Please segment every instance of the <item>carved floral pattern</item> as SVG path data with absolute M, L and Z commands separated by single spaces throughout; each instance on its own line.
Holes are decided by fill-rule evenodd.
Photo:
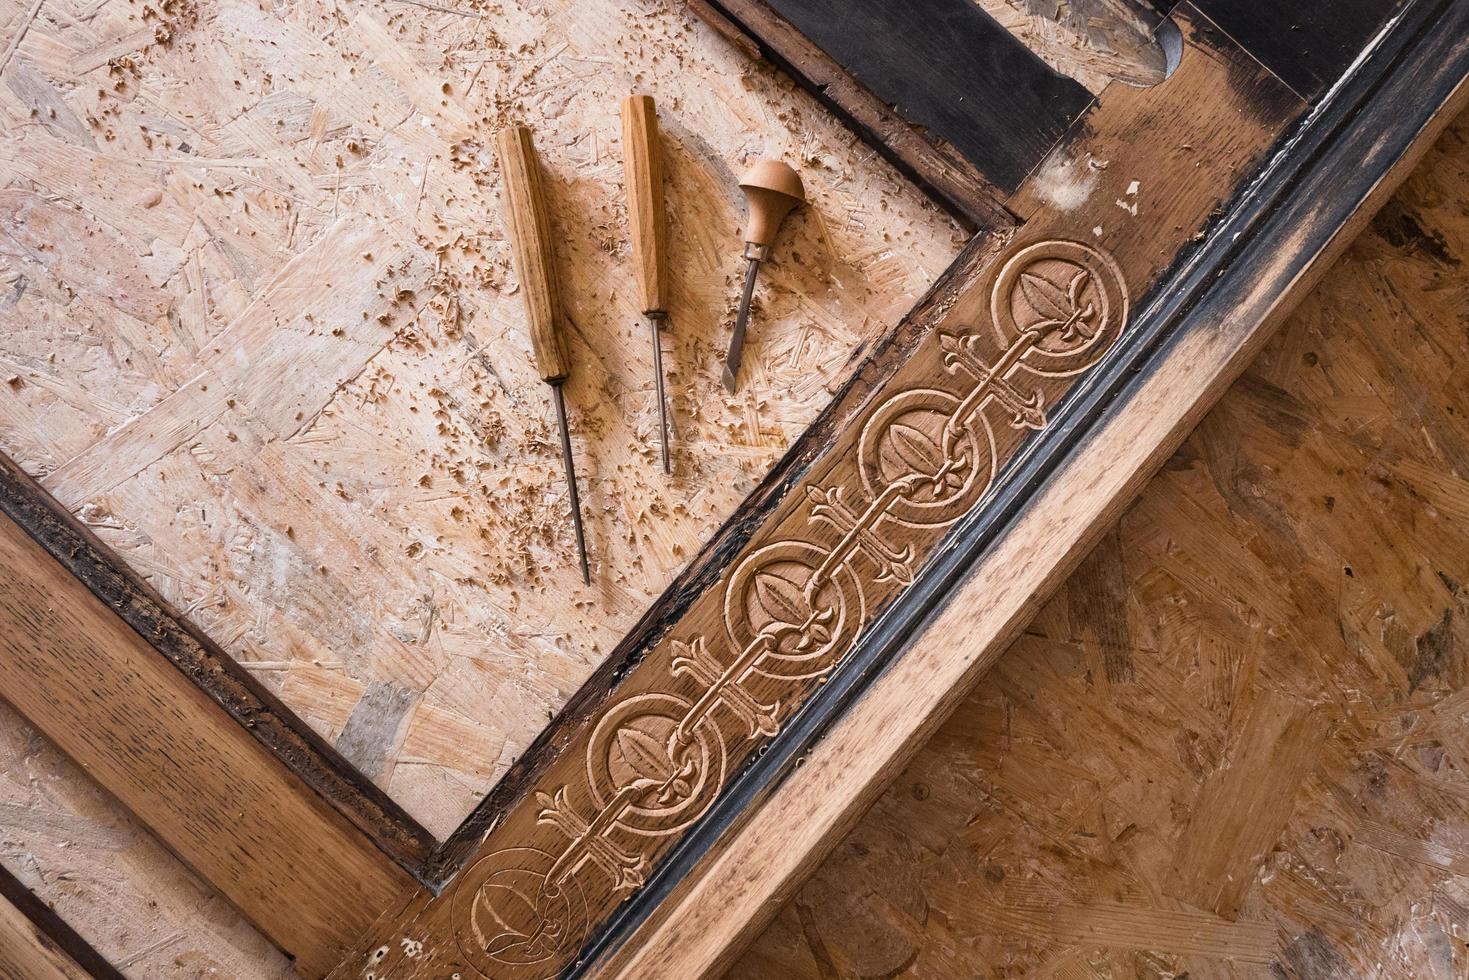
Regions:
M 840 667 L 866 621 L 867 591 L 879 583 L 902 589 L 914 582 L 916 554 L 910 532 L 902 545 L 887 532 L 898 526 L 938 533 L 982 502 L 998 471 L 995 426 L 1038 431 L 1047 425 L 1045 394 L 1025 378 L 1071 376 L 1092 367 L 1122 332 L 1129 300 L 1119 267 L 1109 256 L 1087 244 L 1059 240 L 1034 243 L 1012 254 L 999 269 L 991 289 L 990 332 L 971 326 L 939 333 L 943 367 L 955 386 L 910 387 L 870 409 L 857 446 L 860 485 L 808 485 L 804 501 L 811 523 L 837 535 L 835 546 L 793 538 L 766 544 L 744 557 L 727 578 L 724 599 L 725 635 L 673 638 L 669 673 L 697 693 L 641 693 L 608 706 L 593 729 L 586 755 L 585 785 L 538 794 L 539 824 L 553 829 L 561 845 L 555 853 L 528 847 L 505 848 L 484 856 L 455 885 L 453 919 L 460 951 L 485 977 L 550 977 L 558 974 L 584 944 L 591 922 L 582 876 L 605 875 L 615 895 L 628 895 L 646 883 L 652 839 L 683 832 L 719 798 L 732 766 L 731 745 L 745 758 L 756 742 L 774 737 L 805 689 L 794 683 L 824 677 Z M 788 686 L 788 700 L 770 695 Z

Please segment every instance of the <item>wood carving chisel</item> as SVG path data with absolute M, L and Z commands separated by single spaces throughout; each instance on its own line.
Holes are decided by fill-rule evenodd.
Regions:
M 661 348 L 661 328 L 667 316 L 667 226 L 664 203 L 662 162 L 654 100 L 647 95 L 632 95 L 623 100 L 621 114 L 625 175 L 634 265 L 642 311 L 650 322 L 656 393 L 660 423 L 662 464 L 665 473 L 671 473 L 668 414 Z
M 760 264 L 768 259 L 771 246 L 785 217 L 804 201 L 804 188 L 799 174 L 783 162 L 770 159 L 761 159 L 739 183 L 747 199 L 747 225 L 744 255 L 747 261 L 743 291 L 723 375 L 724 386 L 732 395 L 737 389 L 737 380 L 756 278 Z
M 584 583 L 590 584 L 590 574 L 563 392 L 570 366 L 561 334 L 563 311 L 554 265 L 549 218 L 543 198 L 541 176 L 529 129 L 519 125 L 502 129 L 495 138 L 504 183 L 509 236 L 525 308 L 535 364 L 540 376 L 552 389 L 570 502 L 570 509 Z

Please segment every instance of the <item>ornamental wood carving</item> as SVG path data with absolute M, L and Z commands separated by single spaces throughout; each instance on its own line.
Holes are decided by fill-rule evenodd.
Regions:
M 542 980 L 572 968 L 609 917 L 647 885 L 663 858 L 730 790 L 753 757 L 790 737 L 791 718 L 849 665 L 864 630 L 916 581 L 951 529 L 1005 487 L 1006 467 L 1031 441 L 1059 423 L 1066 393 L 1126 340 L 1135 305 L 1208 222 L 1238 177 L 1251 171 L 1301 104 L 1244 54 L 1180 7 L 1186 50 L 1174 76 L 1154 90 L 1112 86 L 1073 137 L 1061 144 L 1009 204 L 1026 225 L 979 242 L 900 330 L 907 339 L 874 374 L 871 391 L 830 446 L 777 498 L 718 580 L 692 598 L 668 631 L 652 637 L 602 703 L 562 740 L 527 792 L 497 812 L 472 859 L 439 895 L 420 889 L 390 911 L 333 976 L 359 978 L 443 977 Z M 1195 109 L 1218 102 L 1223 91 L 1232 111 L 1204 117 Z
M 984 501 L 1002 462 L 1022 437 L 1047 425 L 1048 394 L 1041 380 L 1068 378 L 1089 369 L 1123 333 L 1130 301 L 1119 264 L 1100 248 L 1072 241 L 1047 240 L 1019 248 L 996 268 L 986 320 L 936 332 L 942 373 L 924 386 L 906 388 L 872 405 L 861 425 L 855 466 L 841 469 L 843 479 L 806 485 L 801 517 L 810 534 L 769 541 L 740 560 L 724 580 L 722 630 L 674 635 L 666 646 L 667 690 L 640 692 L 607 705 L 591 730 L 579 779 L 535 792 L 537 835 L 522 845 L 494 850 L 478 859 L 452 886 L 451 916 L 458 955 L 483 978 L 554 977 L 583 947 L 594 919 L 588 894 L 628 895 L 645 884 L 660 840 L 690 827 L 717 799 L 737 764 L 773 736 L 816 684 L 840 668 L 874 608 L 913 583 L 917 561 L 949 526 Z

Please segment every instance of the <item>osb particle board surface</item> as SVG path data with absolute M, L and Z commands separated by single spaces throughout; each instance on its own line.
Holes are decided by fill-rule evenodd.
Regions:
M 1392 201 L 1015 646 L 731 972 L 731 978 L 1178 977 L 1463 977 L 1469 969 L 1469 498 L 1469 290 L 1469 116 L 1456 122 Z
M 184 868 L 79 769 L 20 719 L 9 707 L 0 702 L 0 863 L 57 912 L 96 950 L 128 977 L 179 980 L 284 980 L 295 975 L 286 959 L 227 903 Z
M 1 0 L 0 110 L 0 446 L 437 835 L 447 835 L 815 414 L 867 343 L 888 330 L 958 251 L 958 229 L 814 103 L 669 3 L 616 0 L 253 3 L 240 0 Z M 490 134 L 512 118 L 532 126 L 546 171 L 577 367 L 567 391 L 594 568 L 593 586 L 582 588 L 573 560 L 550 404 L 534 373 L 504 234 Z M 633 88 L 658 98 L 669 174 L 674 292 L 665 344 L 673 409 L 675 476 L 657 470 L 648 334 L 630 283 L 617 104 Z M 794 216 L 762 280 L 741 393 L 726 397 L 717 379 L 739 282 L 740 168 L 762 154 L 800 165 L 813 205 Z

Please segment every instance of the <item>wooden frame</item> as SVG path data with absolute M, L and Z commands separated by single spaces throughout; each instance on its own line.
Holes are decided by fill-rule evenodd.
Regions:
M 1181 45 L 1175 74 L 1152 91 L 1117 85 L 1033 153 L 1027 179 L 929 142 L 850 75 L 824 95 L 962 213 L 986 227 L 923 302 L 865 362 L 828 409 L 462 827 L 439 846 L 14 468 L 0 468 L 0 506 L 31 538 L 7 537 L 18 571 L 2 584 L 15 638 L 46 609 L 42 588 L 69 589 L 35 543 L 92 592 L 71 599 L 86 615 L 4 646 L 4 668 L 31 680 L 5 694 L 313 974 L 325 973 L 365 920 L 328 909 L 309 935 L 278 904 L 371 880 L 359 906 L 386 909 L 334 975 L 552 976 L 565 971 L 629 977 L 706 975 L 716 970 L 889 777 L 1233 376 L 1309 278 L 1402 171 L 1469 74 L 1469 17 L 1451 2 L 1412 0 L 1379 32 L 1388 9 L 1373 5 L 1326 63 L 1248 43 L 1249 30 L 1219 30 L 1205 2 L 1173 11 Z M 148 742 L 139 756 L 137 718 L 96 725 L 118 696 L 104 686 L 59 711 L 51 696 L 81 664 L 47 637 L 100 652 L 83 669 L 151 672 L 142 638 L 161 656 L 155 687 L 171 697 L 159 709 L 206 723 L 231 777 L 254 768 L 300 806 L 311 829 L 264 824 L 259 868 L 242 872 L 220 861 L 204 832 L 219 822 L 151 792 L 147 762 L 168 750 Z M 722 3 L 712 14 L 798 73 L 835 62 L 763 4 Z M 273 845 L 315 845 L 336 834 L 339 869 L 280 857 Z M 285 865 L 306 867 L 305 879 L 281 878 L 263 900 L 256 885 Z M 1229 113 L 1200 118 L 1205 94 L 1223 91 Z M 942 639 L 958 623 L 974 638 L 956 653 Z M 949 601 L 975 595 L 976 614 Z

